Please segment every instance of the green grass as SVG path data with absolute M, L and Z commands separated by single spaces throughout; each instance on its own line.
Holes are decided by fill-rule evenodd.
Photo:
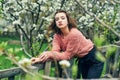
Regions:
M 16 36 L 1 36 L 0 34 L 0 41 L 4 41 L 13 40 L 18 40 L 20 39 Z
M 11 63 L 11 61 L 8 57 L 4 55 L 0 55 L 0 69 L 6 69 L 16 66 L 12 61 Z M 5 50 L 12 48 L 14 49 L 17 48 L 21 48 L 21 46 L 17 44 L 8 44 L 5 48 Z M 3 37 L 0 36 L 0 43 L 4 42 L 8 42 L 10 40 L 15 40 L 15 38 Z M 23 52 L 21 50 L 20 52 L 16 53 L 18 54 L 14 53 L 15 56 L 18 56 L 19 59 L 23 54 Z
M 6 56 L 0 56 L 0 71 L 2 69 L 6 69 L 12 67 L 13 66 L 12 62 L 8 59 L 7 58 Z
M 16 65 L 9 60 L 8 57 L 4 56 L 5 55 L 0 55 L 0 69 L 5 69 L 10 68 L 16 66 Z M 13 41 L 11 40 L 15 41 L 19 41 L 19 39 L 16 39 L 16 37 L 11 38 L 13 37 L 1 37 L 0 35 L 0 43 L 4 42 Z M 19 60 L 23 58 L 25 58 L 29 57 L 25 55 L 23 51 L 21 51 L 17 53 L 14 53 L 15 57 L 17 57 L 18 61 Z M 5 48 L 5 50 L 12 48 L 13 48 L 14 51 L 15 49 L 16 48 L 21 48 L 21 45 L 19 44 L 12 44 L 10 43 L 9 45 L 9 42 Z M 45 45 L 44 43 L 41 49 L 40 52 L 41 54 L 45 49 L 48 44 L 46 42 Z

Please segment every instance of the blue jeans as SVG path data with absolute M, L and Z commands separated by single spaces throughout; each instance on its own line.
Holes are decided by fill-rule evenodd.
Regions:
M 91 79 L 100 78 L 103 68 L 104 64 L 103 62 L 97 60 L 95 56 L 96 51 L 96 47 L 94 45 L 94 47 L 87 55 L 82 58 L 79 58 L 78 61 L 78 66 L 77 79 L 78 79 L 82 76 L 83 79 Z

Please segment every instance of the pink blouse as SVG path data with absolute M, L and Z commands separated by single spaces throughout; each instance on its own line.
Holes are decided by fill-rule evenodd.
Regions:
M 77 56 L 81 58 L 82 57 L 88 54 L 91 49 L 92 49 L 94 44 L 92 42 L 90 39 L 86 39 L 84 35 L 76 28 L 72 28 L 70 31 L 70 32 L 67 36 L 63 38 L 63 36 L 58 34 L 55 34 L 53 39 L 52 46 L 53 46 L 52 49 L 52 55 L 58 60 L 63 60 L 63 59 L 67 60 L 74 56 Z

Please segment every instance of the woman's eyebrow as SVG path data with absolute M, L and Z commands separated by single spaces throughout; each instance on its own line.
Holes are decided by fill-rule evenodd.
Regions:
M 66 16 L 59 16 L 63 18 L 64 17 Z M 58 18 L 60 17 L 55 17 L 55 19 Z
M 64 17 L 66 16 L 62 16 L 60 17 Z

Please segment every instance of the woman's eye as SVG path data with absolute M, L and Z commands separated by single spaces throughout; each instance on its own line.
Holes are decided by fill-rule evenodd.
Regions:
M 60 19 L 56 18 L 55 17 L 55 21 L 58 21 Z
M 61 19 L 65 19 L 63 16 Z

